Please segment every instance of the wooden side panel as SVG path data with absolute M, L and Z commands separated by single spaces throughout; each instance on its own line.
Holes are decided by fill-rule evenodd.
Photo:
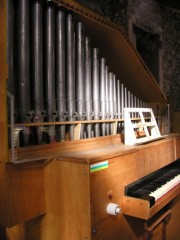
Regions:
M 177 138 L 175 142 L 176 150 L 176 159 L 180 158 L 180 138 Z
M 94 228 L 96 233 L 93 236 L 92 240 L 99 240 L 101 236 L 102 240 L 109 240 L 112 233 L 113 235 L 113 240 L 126 239 L 141 239 L 144 230 L 142 224 L 142 220 L 136 218 L 123 215 L 123 208 L 122 213 L 118 216 L 111 216 L 106 213 L 107 204 L 111 202 L 118 204 L 122 209 L 123 205 L 124 188 L 129 184 L 153 172 L 166 165 L 167 165 L 175 160 L 174 145 L 173 139 L 161 143 L 156 143 L 152 145 L 145 147 L 138 151 L 130 154 L 125 155 L 115 158 L 109 159 L 109 163 L 108 168 L 103 170 L 92 173 L 90 177 L 91 193 L 92 219 L 92 225 Z
M 8 176 L 7 183 L 8 192 L 7 201 L 7 217 L 8 219 L 7 226 L 13 226 L 24 222 L 30 219 L 45 213 L 45 206 L 44 171 L 44 166 L 40 164 L 40 165 L 34 164 L 19 165 L 7 164 L 7 172 Z
M 77 164 L 66 162 L 57 161 L 53 161 L 46 167 L 45 172 L 46 199 L 47 213 L 41 220 L 37 220 L 35 225 L 29 223 L 29 234 L 25 240 L 50 240 L 67 239 L 71 240 L 75 239 L 90 240 L 91 238 L 90 217 L 90 210 L 89 177 L 89 169 L 87 165 L 83 164 Z M 40 232 L 40 237 L 38 233 L 38 232 Z
M 0 74 L 0 101 L 1 105 L 0 124 L 0 162 L 5 161 L 7 161 L 8 155 L 8 150 L 7 152 L 8 147 L 7 138 L 7 101 L 6 97 L 7 83 L 7 68 L 6 61 L 7 63 L 6 54 L 6 50 L 7 52 L 6 45 L 6 8 L 7 8 L 5 0 L 1 0 L 0 3 L 0 30 L 1 34 L 0 41 L 0 69 L 1 67 Z
M 124 186 L 135 179 L 136 179 L 136 169 L 135 154 L 128 154 L 130 155 L 125 155 L 118 158 L 114 158 L 109 160 L 108 168 L 92 173 L 90 177 L 91 191 L 92 220 L 92 226 L 94 230 L 94 233 L 92 237 L 93 240 L 97 240 L 101 239 L 105 240 L 114 239 L 112 240 L 127 239 L 138 239 L 137 237 L 139 229 L 142 234 L 142 220 L 135 220 L 131 223 L 128 223 L 128 218 L 121 213 L 117 216 L 108 215 L 106 212 L 107 205 L 111 202 L 118 204 L 122 209 L 122 200 L 124 193 Z
M 7 221 L 7 210 L 6 193 L 7 193 L 6 189 L 5 185 L 6 187 L 6 178 L 5 174 L 4 163 L 1 162 L 0 165 L 0 223 L 1 225 L 5 225 Z
M 7 84 L 7 80 L 6 49 L 6 2 L 5 0 L 1 0 L 0 3 L 0 31 L 1 35 L 0 40 L 0 101 L 1 105 L 0 122 L 0 224 L 4 224 L 6 220 L 6 204 L 5 200 L 6 196 L 5 181 L 5 175 L 4 166 L 3 162 L 7 161 L 8 157 L 8 153 L 7 148 L 8 148 L 7 139 L 7 116 L 6 111 L 7 109 L 6 104 L 7 106 L 6 94 Z

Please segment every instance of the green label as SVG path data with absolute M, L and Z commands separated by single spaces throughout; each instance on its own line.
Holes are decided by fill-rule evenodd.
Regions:
M 102 162 L 90 165 L 90 171 L 91 173 L 102 170 L 108 168 L 108 161 L 104 161 Z

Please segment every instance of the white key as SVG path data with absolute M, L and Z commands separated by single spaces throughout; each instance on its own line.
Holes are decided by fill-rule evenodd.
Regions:
M 151 196 L 155 198 L 155 202 L 156 201 L 164 195 L 169 191 L 180 183 L 180 174 L 176 176 L 168 182 L 154 191 L 149 194 Z

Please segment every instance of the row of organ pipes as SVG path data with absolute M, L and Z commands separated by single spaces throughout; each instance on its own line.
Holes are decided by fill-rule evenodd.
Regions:
M 32 115 L 37 116 L 44 122 L 60 122 L 69 121 L 98 120 L 119 119 L 123 118 L 123 111 L 124 107 L 148 107 L 148 105 L 132 94 L 123 83 L 123 79 L 119 79 L 111 70 L 108 66 L 110 59 L 106 59 L 100 55 L 100 50 L 95 46 L 91 46 L 91 38 L 85 35 L 84 26 L 82 22 L 77 21 L 71 12 L 56 4 L 51 1 L 31 0 L 16 0 L 18 1 L 9 0 L 9 38 L 8 46 L 9 48 L 9 68 L 8 91 L 15 96 L 15 122 L 26 123 L 30 122 Z M 88 138 L 108 135 L 112 133 L 111 123 L 97 123 L 84 125 L 81 129 L 81 138 Z M 73 139 L 74 129 L 74 125 L 59 125 L 46 127 L 47 131 L 52 138 L 56 134 L 56 141 L 64 141 L 68 131 L 71 140 Z M 121 133 L 123 126 L 123 122 L 119 122 L 117 133 Z M 24 146 L 27 142 L 24 138 Z

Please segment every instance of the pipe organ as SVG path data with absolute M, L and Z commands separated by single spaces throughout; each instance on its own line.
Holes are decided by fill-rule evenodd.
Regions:
M 51 1 L 33 1 L 29 2 L 24 0 L 15 2 L 9 1 L 9 6 L 8 11 L 10 16 L 9 23 L 13 21 L 13 24 L 9 24 L 11 38 L 9 44 L 9 54 L 11 57 L 13 66 L 9 70 L 9 92 L 15 96 L 15 123 L 27 123 L 31 121 L 32 116 L 38 116 L 42 121 L 49 122 L 55 122 L 91 120 L 100 120 L 123 119 L 123 107 L 146 107 L 151 105 L 146 99 L 136 96 L 133 87 L 131 90 L 126 87 L 126 78 L 120 74 L 116 73 L 110 65 L 112 55 L 105 58 L 106 54 L 99 44 L 93 43 L 96 36 L 89 37 L 88 30 L 88 26 L 71 11 Z M 112 129 L 108 123 L 97 124 L 87 126 L 82 123 L 80 138 L 85 138 L 103 136 L 112 134 Z M 51 141 L 63 141 L 69 134 L 69 139 L 74 140 L 74 125 L 70 124 L 67 129 L 63 124 L 56 127 L 50 126 L 46 129 L 50 136 Z M 121 133 L 120 123 L 115 133 Z M 29 145 L 25 138 L 23 146 Z
M 43 0 L 4 0 L 0 2 L 1 31 L 6 33 L 0 41 L 0 47 L 3 70 L 0 76 L 2 84 L 2 90 L 1 102 L 7 111 L 2 114 L 0 118 L 3 140 L 0 145 L 3 150 L 0 155 L 0 189 L 2 193 L 0 199 L 0 211 L 0 231 L 6 239 L 71 240 L 150 239 L 153 232 L 156 240 L 156 231 L 162 235 L 162 239 L 178 239 L 179 229 L 174 224 L 179 216 L 179 177 L 180 139 L 178 134 L 170 134 L 168 126 L 168 106 L 166 100 L 154 78 L 122 29 L 115 24 L 71 0 L 55 0 L 51 1 Z M 167 133 L 163 140 L 136 146 L 126 146 L 123 141 L 124 129 L 124 108 L 153 108 L 161 133 Z M 155 201 L 154 195 L 146 192 L 147 181 L 163 171 L 170 171 L 176 174 L 164 174 L 173 182 L 172 187 L 159 200 Z M 131 115 L 134 122 L 140 121 L 136 112 Z M 154 191 L 159 187 L 153 187 Z

